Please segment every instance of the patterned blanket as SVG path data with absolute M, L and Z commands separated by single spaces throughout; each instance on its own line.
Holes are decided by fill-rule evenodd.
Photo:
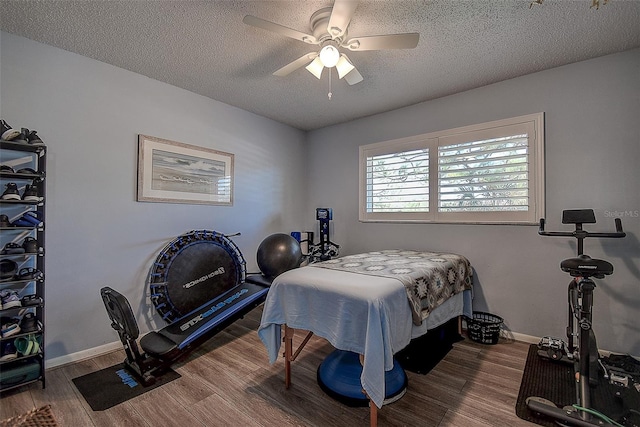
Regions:
M 313 267 L 319 267 L 364 274 L 394 278 L 400 281 L 405 287 L 412 313 L 412 319 L 414 324 L 418 325 L 429 316 L 430 312 L 452 296 L 467 289 L 471 289 L 473 270 L 468 260 L 464 257 L 456 254 L 444 253 L 422 252 L 402 250 L 387 250 L 346 256 L 314 264 Z

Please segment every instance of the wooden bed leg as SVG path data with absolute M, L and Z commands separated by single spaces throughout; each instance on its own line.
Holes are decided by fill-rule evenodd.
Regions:
M 370 415 L 370 427 L 377 427 L 378 409 L 375 403 L 370 399 L 369 399 Z M 361 365 L 364 366 L 364 356 L 365 355 L 361 354 L 359 356 L 359 360 Z M 365 390 L 363 389 L 362 388 L 362 393 L 369 398 L 367 394 Z
M 291 363 L 293 356 L 293 341 L 294 329 L 289 327 L 285 324 L 285 332 L 284 337 L 285 351 L 284 355 L 285 363 L 285 388 L 289 390 L 291 383 Z
M 458 333 L 461 337 L 463 332 L 462 327 L 462 316 L 458 316 Z
M 370 400 L 369 402 L 370 410 L 370 427 L 377 427 L 378 423 L 377 424 L 378 409 L 374 402 Z

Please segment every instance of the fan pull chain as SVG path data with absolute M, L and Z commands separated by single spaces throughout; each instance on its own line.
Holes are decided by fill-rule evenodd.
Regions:
M 328 97 L 330 101 L 332 99 L 331 82 L 331 68 L 329 68 L 328 71 L 328 82 L 329 84 Z

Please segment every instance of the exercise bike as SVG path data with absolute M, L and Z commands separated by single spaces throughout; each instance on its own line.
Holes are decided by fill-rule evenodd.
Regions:
M 573 363 L 575 368 L 577 404 L 571 407 L 558 408 L 554 403 L 539 397 L 527 397 L 526 404 L 532 411 L 549 416 L 558 421 L 574 426 L 600 426 L 610 424 L 607 420 L 597 416 L 591 405 L 590 387 L 598 384 L 598 375 L 599 355 L 595 335 L 592 328 L 593 291 L 596 285 L 592 278 L 601 279 L 613 273 L 613 265 L 606 261 L 592 258 L 583 253 L 584 239 L 588 237 L 603 238 L 621 238 L 626 236 L 619 218 L 615 219 L 616 233 L 589 232 L 583 229 L 583 224 L 597 223 L 593 209 L 563 210 L 562 224 L 575 224 L 575 230 L 571 232 L 554 232 L 544 231 L 545 219 L 540 219 L 538 235 L 547 236 L 570 237 L 577 238 L 577 257 L 563 260 L 560 265 L 562 271 L 569 273 L 573 277 L 568 287 L 568 325 L 566 331 L 567 341 L 550 337 L 543 337 L 538 346 L 539 356 L 559 361 Z

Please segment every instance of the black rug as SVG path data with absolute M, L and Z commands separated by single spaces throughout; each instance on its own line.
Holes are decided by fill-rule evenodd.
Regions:
M 574 370 L 572 365 L 545 359 L 537 355 L 537 345 L 532 344 L 529 350 L 516 405 L 516 413 L 519 418 L 541 425 L 551 427 L 557 427 L 555 421 L 543 415 L 537 414 L 529 410 L 525 402 L 526 398 L 532 396 L 542 397 L 554 403 L 560 407 L 568 406 L 577 403 L 576 388 L 574 377 Z M 601 371 L 599 384 L 591 389 L 592 408 L 625 426 L 640 426 L 640 394 L 633 386 L 626 388 L 610 384 Z
M 170 368 L 152 385 L 146 387 L 125 369 L 122 363 L 111 367 L 73 379 L 74 384 L 94 411 L 102 411 L 124 402 L 132 398 L 143 394 L 180 377 L 181 376 Z

